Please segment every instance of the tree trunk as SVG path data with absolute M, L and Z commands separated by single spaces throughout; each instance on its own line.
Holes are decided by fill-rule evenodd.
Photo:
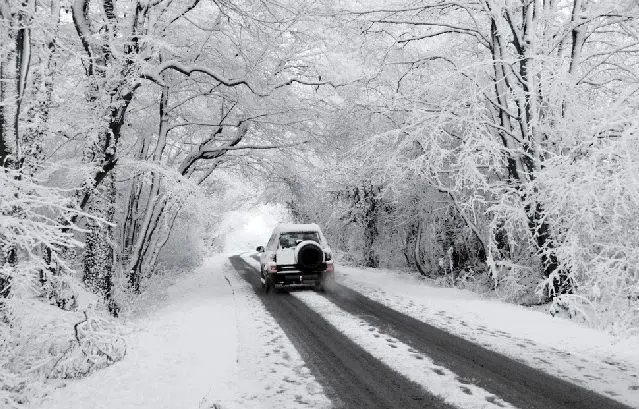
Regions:
M 15 156 L 16 166 L 21 166 L 23 161 L 22 148 L 22 143 L 20 131 L 20 116 L 25 98 L 28 78 L 31 60 L 31 33 L 29 21 L 26 15 L 22 11 L 18 15 L 18 26 L 16 40 L 16 71 L 15 75 L 16 80 L 15 85 L 16 90 L 14 122 Z
M 16 153 L 17 119 L 18 110 L 16 104 L 17 100 L 16 63 L 16 49 L 10 45 L 15 46 L 15 36 L 10 29 L 3 27 L 0 29 L 2 33 L 0 39 L 4 44 L 8 44 L 10 48 L 5 51 L 0 57 L 0 101 L 2 104 L 0 115 L 0 158 L 2 161 L 2 166 L 8 167 L 15 166 Z
M 573 292 L 574 284 L 566 271 L 559 270 L 559 262 L 554 252 L 554 246 L 551 234 L 550 226 L 543 213 L 543 208 L 542 204 L 537 202 L 534 209 L 527 205 L 526 210 L 528 214 L 530 231 L 535 239 L 540 255 L 544 276 L 547 278 L 554 276 L 551 287 L 547 289 L 549 296 L 553 297 L 562 294 L 569 294 Z
M 29 7 L 34 5 L 24 2 L 17 12 L 7 15 L 1 14 L 0 17 L 10 23 L 0 28 L 0 40 L 11 47 L 6 51 L 1 49 L 0 60 L 0 104 L 3 108 L 0 112 L 0 167 L 7 167 L 20 168 L 21 162 L 20 112 L 24 100 L 31 61 L 31 37 L 30 18 L 27 12 Z M 15 266 L 18 261 L 18 251 L 14 243 L 3 243 L 0 250 L 3 254 L 0 263 Z M 9 295 L 11 276 L 6 277 L 0 277 L 0 294 L 4 297 Z M 8 211 L 14 215 L 20 215 L 21 209 L 17 206 Z M 5 7 L 3 12 L 7 13 L 8 7 Z
M 129 287 L 139 294 L 141 279 L 145 263 L 144 256 L 154 238 L 153 234 L 162 216 L 167 200 L 161 193 L 162 189 L 162 176 L 155 172 L 151 172 L 152 180 L 148 189 L 145 189 L 138 177 L 133 181 L 124 235 L 126 239 L 126 261 Z M 168 86 L 163 86 L 159 106 L 159 119 L 158 138 L 151 157 L 154 163 L 160 162 L 166 146 L 166 139 L 168 131 L 168 102 L 169 90 Z M 146 190 L 146 205 L 141 208 L 137 205 L 143 197 Z M 141 156 L 146 156 L 145 152 L 149 143 L 142 142 Z
M 518 154 L 508 153 L 508 181 L 520 194 L 523 203 L 532 203 L 525 206 L 528 217 L 529 231 L 535 241 L 543 268 L 543 273 L 547 278 L 554 274 L 558 267 L 558 261 L 553 253 L 551 233 L 548 222 L 543 216 L 543 205 L 522 191 L 522 185 L 533 180 L 541 164 L 540 145 L 541 141 L 537 128 L 540 121 L 539 112 L 541 101 L 540 88 L 536 82 L 537 76 L 534 70 L 535 43 L 534 38 L 537 32 L 537 21 L 538 17 L 535 13 L 536 2 L 530 2 L 522 7 L 521 27 L 512 20 L 506 10 L 506 22 L 513 34 L 512 45 L 518 56 L 520 84 L 523 97 L 513 96 L 517 101 L 518 109 L 516 122 L 508 113 L 508 95 L 515 92 L 510 87 L 508 79 L 503 37 L 500 33 L 496 19 L 501 17 L 494 14 L 491 20 L 491 47 L 495 78 L 495 91 L 501 127 L 515 134 L 519 133 L 520 143 L 515 140 L 505 132 L 499 131 L 504 145 L 509 152 L 522 151 Z M 572 33 L 573 39 L 570 72 L 574 71 L 575 65 L 578 61 L 582 43 L 580 28 L 575 28 Z M 552 291 L 558 294 L 568 291 L 571 285 L 564 273 L 554 282 Z M 575 23 L 582 8 L 581 0 L 574 0 L 572 19 Z
M 415 264 L 420 274 L 427 277 L 431 277 L 429 273 L 426 266 L 424 264 L 422 250 L 422 237 L 423 231 L 422 220 L 419 220 L 416 227 L 417 233 L 415 244 L 414 252 L 415 258 Z
M 139 206 L 140 201 L 144 191 L 145 183 L 142 175 L 135 175 L 130 185 L 125 216 L 122 226 L 121 243 L 122 264 L 126 265 L 130 258 L 136 238 L 136 234 L 139 233 L 141 212 Z M 136 160 L 141 161 L 147 158 L 149 143 L 146 138 L 142 138 L 140 142 L 140 146 L 136 154 Z
M 11 153 L 10 141 L 8 140 L 7 121 L 8 120 L 5 105 L 8 99 L 7 90 L 8 78 L 6 78 L 9 60 L 9 50 L 4 47 L 10 43 L 8 25 L 2 23 L 0 26 L 0 167 L 4 167 L 6 159 Z M 0 17 L 8 21 L 8 16 L 0 15 Z
M 406 263 L 408 267 L 413 267 L 416 263 L 415 264 L 416 258 L 415 253 L 416 249 L 415 244 L 417 237 L 417 223 L 411 222 L 406 232 L 404 243 L 403 253 Z
M 571 33 L 571 52 L 569 70 L 569 74 L 574 74 L 581 59 L 581 53 L 584 41 L 584 33 L 585 29 L 580 21 L 582 18 L 582 14 L 584 10 L 583 0 L 573 0 L 573 6 L 571 16 L 571 22 L 574 27 Z
M 7 99 L 6 94 L 7 96 L 5 81 L 5 68 L 7 64 L 5 57 L 5 55 L 0 55 L 0 167 L 4 167 L 7 159 L 11 154 L 11 146 L 9 141 L 7 138 L 8 134 L 7 127 L 7 120 L 6 115 L 5 102 Z M 3 29 L 0 27 L 0 43 L 4 43 L 5 34 Z
M 84 254 L 84 269 L 83 280 L 87 287 L 111 304 L 112 288 L 113 284 L 112 277 L 114 268 L 113 225 L 88 218 L 86 227 L 88 231 L 86 238 L 86 246 Z M 93 216 L 98 217 L 108 223 L 114 223 L 115 207 L 115 181 L 114 172 L 111 172 L 95 190 L 88 203 L 86 210 Z
M 169 202 L 169 197 L 165 195 L 158 195 L 150 207 L 146 211 L 144 220 L 140 227 L 141 227 L 131 254 L 129 265 L 127 269 L 129 276 L 129 285 L 136 293 L 140 293 L 140 286 L 141 278 L 145 264 L 145 257 L 149 248 L 153 243 L 156 238 L 155 235 L 161 219 Z
M 23 137 L 24 155 L 24 164 L 25 172 L 34 171 L 44 159 L 42 145 L 45 136 L 49 130 L 49 114 L 52 102 L 56 63 L 55 58 L 57 46 L 56 39 L 60 21 L 60 0 L 52 0 L 51 5 L 51 17 L 50 21 L 52 33 L 46 45 L 41 51 L 43 55 L 37 70 L 34 70 L 32 83 L 34 88 L 33 95 L 34 100 L 29 107 L 25 120 L 27 124 Z
M 375 268 L 379 267 L 379 258 L 374 249 L 374 245 L 378 234 L 377 222 L 378 214 L 378 201 L 373 186 L 363 188 L 363 198 L 367 207 L 364 217 L 364 262 L 365 266 Z

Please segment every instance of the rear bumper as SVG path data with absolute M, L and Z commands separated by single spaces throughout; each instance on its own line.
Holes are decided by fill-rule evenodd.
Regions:
M 271 276 L 273 280 L 273 284 L 280 286 L 308 285 L 313 285 L 320 279 L 323 272 L 316 272 L 308 273 L 310 272 L 292 271 L 273 273 L 272 272 Z
M 276 265 L 277 270 L 277 274 L 300 274 L 304 275 L 311 274 L 317 274 L 327 270 L 329 266 L 332 267 L 332 263 L 323 263 L 311 271 L 305 270 L 300 269 L 298 265 Z
M 314 270 L 301 270 L 297 265 L 279 265 L 271 264 L 267 265 L 267 270 L 263 272 L 261 279 L 264 284 L 267 277 L 263 274 L 269 274 L 274 285 L 283 286 L 314 285 L 322 279 L 323 275 L 333 272 L 333 263 L 329 261 L 328 263 L 323 263 Z M 275 267 L 278 271 L 272 271 Z

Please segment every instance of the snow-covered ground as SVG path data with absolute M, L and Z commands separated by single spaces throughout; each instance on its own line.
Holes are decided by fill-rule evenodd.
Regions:
M 68 381 L 66 387 L 54 390 L 44 401 L 31 406 L 38 409 L 133 408 L 259 408 L 296 407 L 329 408 L 330 401 L 276 321 L 266 311 L 251 287 L 230 265 L 226 254 L 208 258 L 203 266 L 171 286 L 165 299 L 157 302 L 157 308 L 130 323 L 127 358 L 84 379 Z M 544 313 L 482 297 L 469 291 L 435 287 L 415 275 L 382 269 L 368 269 L 338 266 L 338 281 L 385 305 L 566 379 L 617 399 L 634 407 L 639 407 L 639 353 L 631 342 L 622 343 L 603 333 Z M 468 401 L 468 388 L 474 388 L 472 395 L 485 397 L 477 401 L 506 403 L 475 386 L 464 383 L 451 371 L 431 362 L 429 357 L 386 335 L 382 336 L 370 324 L 345 312 L 320 295 L 310 292 L 300 292 L 293 295 L 321 314 L 328 322 L 383 362 L 458 407 L 475 407 L 475 401 Z M 247 253 L 243 258 L 253 265 L 258 263 Z M 422 368 L 429 364 L 435 376 Z
M 418 275 L 382 269 L 374 269 L 337 266 L 337 276 L 340 283 L 354 289 L 370 298 L 394 309 L 516 359 L 570 381 L 611 397 L 635 407 L 639 407 L 639 339 L 620 341 L 600 331 L 589 328 L 563 318 L 553 317 L 547 313 L 482 297 L 470 291 L 437 287 L 421 279 Z
M 147 408 L 152 409 L 227 408 L 328 407 L 330 403 L 290 342 L 271 316 L 265 312 L 250 286 L 230 266 L 226 254 L 209 258 L 201 268 L 180 280 L 168 289 L 168 295 L 157 310 L 130 324 L 134 328 L 127 339 L 128 351 L 125 359 L 84 379 L 68 381 L 66 387 L 54 390 L 44 401 L 32 406 L 42 409 L 54 409 Z M 264 346 L 268 346 L 271 354 L 263 354 Z

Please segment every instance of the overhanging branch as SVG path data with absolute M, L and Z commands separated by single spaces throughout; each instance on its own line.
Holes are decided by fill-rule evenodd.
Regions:
M 151 72 L 143 72 L 141 75 L 142 78 L 148 79 L 162 86 L 166 85 L 161 77 L 162 73 L 167 70 L 174 70 L 188 76 L 194 73 L 201 73 L 211 77 L 220 83 L 228 87 L 234 87 L 243 85 L 255 94 L 259 94 L 247 81 L 242 79 L 238 80 L 226 78 L 210 69 L 210 68 L 198 65 L 187 65 L 174 60 L 170 60 L 162 63 Z
M 309 140 L 308 140 L 287 144 L 260 145 L 255 145 L 227 146 L 222 146 L 202 151 L 203 154 L 207 154 L 214 153 L 221 151 L 244 150 L 248 149 L 253 150 L 259 150 L 280 149 L 298 146 L 311 142 Z
M 318 86 L 329 85 L 334 88 L 345 85 L 343 84 L 335 84 L 330 81 L 316 81 L 299 78 L 291 78 L 275 86 L 267 92 L 261 91 L 244 79 L 233 79 L 227 78 L 211 69 L 207 67 L 199 65 L 187 65 L 175 60 L 171 60 L 162 63 L 158 66 L 150 70 L 142 71 L 139 77 L 152 81 L 161 86 L 166 86 L 165 82 L 161 76 L 164 71 L 173 70 L 189 76 L 195 73 L 200 73 L 208 76 L 226 87 L 233 87 L 244 86 L 254 94 L 263 97 L 268 96 L 277 89 L 297 83 L 310 86 Z

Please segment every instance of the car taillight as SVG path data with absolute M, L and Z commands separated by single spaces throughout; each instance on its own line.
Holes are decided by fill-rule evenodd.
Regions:
M 329 272 L 334 272 L 334 265 L 331 261 L 330 263 L 327 263 L 326 267 L 326 271 Z
M 276 273 L 277 271 L 277 265 L 275 264 L 270 264 L 269 267 L 269 272 L 272 273 Z

